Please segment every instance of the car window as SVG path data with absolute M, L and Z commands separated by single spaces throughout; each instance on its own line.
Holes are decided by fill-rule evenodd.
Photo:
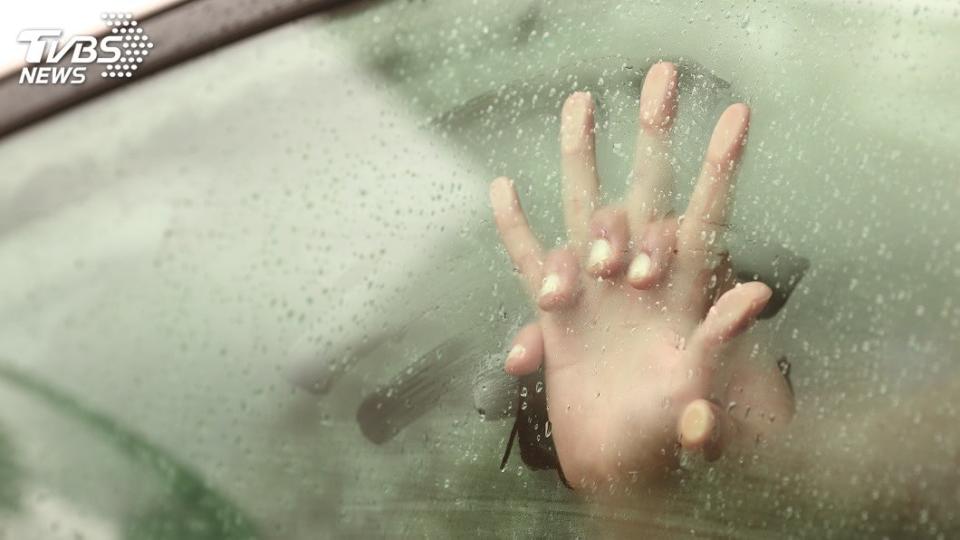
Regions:
M 272 29 L 128 86 L 8 137 L 0 148 L 0 416 L 0 513 L 10 529 L 111 538 L 399 536 L 588 536 L 638 530 L 654 536 L 951 536 L 960 521 L 943 503 L 956 499 L 958 436 L 954 407 L 960 313 L 955 284 L 960 272 L 957 100 L 958 73 L 951 64 L 960 22 L 955 6 L 934 2 L 689 3 L 396 1 L 351 6 Z M 537 315 L 497 237 L 486 189 L 493 177 L 510 175 L 543 246 L 564 244 L 559 135 L 562 103 L 574 91 L 589 91 L 596 103 L 597 158 L 606 202 L 627 192 L 643 77 L 661 59 L 678 66 L 678 102 L 671 149 L 680 209 L 690 198 L 714 124 L 728 104 L 744 101 L 752 111 L 748 146 L 739 171 L 726 241 L 737 270 L 771 285 L 781 305 L 754 329 L 783 359 L 797 403 L 790 436 L 751 459 L 683 462 L 669 490 L 637 484 L 631 504 L 591 504 L 550 470 L 530 471 L 516 450 L 500 468 L 518 406 L 516 381 L 501 371 L 514 332 Z

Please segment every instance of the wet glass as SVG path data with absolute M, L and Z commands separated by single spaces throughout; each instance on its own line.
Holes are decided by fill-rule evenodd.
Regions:
M 957 418 L 960 250 L 957 72 L 950 51 L 960 50 L 960 12 L 942 2 L 674 3 L 452 1 L 365 4 L 299 20 L 171 69 L 10 137 L 0 150 L 0 493 L 0 521 L 6 534 L 121 538 L 308 538 L 349 535 L 588 535 L 636 529 L 652 536 L 698 535 L 840 537 L 855 535 L 951 537 L 959 528 Z M 573 91 L 590 91 L 597 105 L 597 154 L 605 201 L 615 201 L 627 191 L 643 76 L 660 59 L 677 65 L 679 101 L 671 151 L 677 182 L 675 208 L 687 203 L 715 122 L 728 105 L 742 100 L 752 111 L 749 141 L 740 167 L 726 239 L 735 267 L 770 284 L 786 303 L 754 329 L 789 361 L 797 414 L 782 437 L 745 459 L 685 460 L 667 487 L 637 484 L 630 501 L 604 505 L 563 486 L 555 471 L 529 471 L 516 453 L 499 470 L 516 406 L 516 383 L 500 370 L 515 332 L 537 315 L 496 235 L 486 187 L 498 175 L 510 175 L 541 243 L 548 248 L 564 243 L 559 134 L 561 103 Z

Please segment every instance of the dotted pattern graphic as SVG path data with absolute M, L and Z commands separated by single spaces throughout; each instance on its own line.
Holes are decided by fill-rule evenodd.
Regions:
M 131 13 L 106 12 L 101 14 L 101 18 L 110 29 L 112 35 L 118 35 L 122 37 L 122 52 L 121 57 L 115 64 L 107 64 L 100 76 L 106 78 L 131 78 L 139 66 L 149 54 L 154 45 Z

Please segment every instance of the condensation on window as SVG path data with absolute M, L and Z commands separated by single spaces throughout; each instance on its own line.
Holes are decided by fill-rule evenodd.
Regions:
M 640 532 L 653 536 L 952 537 L 960 530 L 957 417 L 960 253 L 957 72 L 950 52 L 960 47 L 958 8 L 946 2 L 536 2 L 468 2 L 366 2 L 273 29 L 130 86 L 8 138 L 0 149 L 0 434 L 0 531 L 13 537 L 175 538 L 372 536 L 590 536 Z M 669 160 L 677 180 L 674 208 L 686 207 L 716 120 L 730 103 L 746 102 L 753 112 L 725 239 L 735 268 L 772 286 L 780 306 L 752 330 L 788 366 L 797 412 L 783 434 L 740 458 L 687 459 L 665 479 L 632 483 L 629 499 L 600 504 L 595 493 L 567 489 L 555 471 L 528 469 L 517 451 L 501 466 L 517 407 L 517 384 L 501 370 L 515 332 L 538 315 L 496 235 L 486 189 L 495 176 L 509 175 L 544 248 L 565 244 L 559 134 L 562 103 L 574 91 L 589 91 L 596 103 L 596 145 L 604 204 L 621 200 L 629 186 L 641 87 L 648 69 L 663 60 L 678 67 L 678 103 Z

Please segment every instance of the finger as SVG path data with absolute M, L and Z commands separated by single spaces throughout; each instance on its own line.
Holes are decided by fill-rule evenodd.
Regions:
M 558 249 L 550 252 L 544 264 L 543 276 L 538 298 L 538 304 L 544 311 L 555 311 L 572 305 L 576 299 L 579 292 L 579 264 L 576 256 L 571 249 Z
M 650 289 L 656 286 L 668 269 L 676 244 L 676 219 L 667 219 L 647 224 L 642 237 L 638 240 L 636 250 L 627 272 L 627 280 L 630 285 L 641 290 Z
M 716 304 L 723 295 L 734 287 L 737 282 L 729 253 L 723 253 L 720 261 L 712 275 L 716 277 L 708 278 L 707 289 L 709 296 L 709 301 L 710 305 Z
M 504 177 L 499 177 L 492 182 L 490 189 L 490 198 L 496 224 L 501 240 L 513 263 L 524 280 L 533 295 L 540 289 L 542 258 L 542 250 L 528 223 L 521 206 L 512 181 Z
M 504 369 L 508 374 L 519 377 L 532 373 L 538 369 L 543 361 L 544 353 L 543 340 L 541 328 L 537 321 L 526 325 L 518 332 L 513 341 L 513 345 L 508 354 L 505 362 Z
M 694 332 L 691 338 L 689 349 L 691 353 L 699 355 L 703 358 L 712 358 L 719 348 L 746 330 L 756 319 L 772 296 L 772 290 L 763 282 L 751 282 L 737 285 L 723 294 Z
M 561 114 L 561 135 L 562 167 L 564 178 L 564 207 L 566 224 L 571 242 L 578 246 L 585 244 L 589 237 L 589 224 L 590 218 L 597 203 L 599 188 L 596 166 L 594 128 L 594 105 L 591 95 L 586 92 L 576 92 L 567 98 Z
M 591 244 L 587 261 L 587 270 L 592 276 L 608 278 L 618 274 L 626 266 L 629 249 L 629 231 L 625 209 L 608 207 L 600 209 L 594 214 L 591 225 L 591 236 L 593 240 Z
M 716 404 L 704 399 L 697 399 L 688 404 L 682 412 L 678 421 L 678 432 L 681 445 L 685 450 L 702 452 L 705 458 L 710 461 L 718 459 L 737 429 L 736 420 L 724 412 Z
M 677 102 L 677 69 L 671 62 L 660 62 L 651 67 L 646 76 L 641 94 L 640 105 L 640 127 L 638 133 L 632 177 L 632 186 L 627 200 L 631 229 L 636 234 L 640 233 L 644 224 L 663 216 L 669 212 L 673 196 L 673 173 L 669 158 L 669 133 L 675 117 Z
M 718 235 L 725 225 L 729 198 L 734 172 L 741 156 L 749 124 L 750 110 L 746 105 L 739 103 L 727 108 L 717 122 L 710 141 L 703 166 L 680 227 L 679 237 L 681 250 L 698 252 L 717 251 L 715 244 Z

